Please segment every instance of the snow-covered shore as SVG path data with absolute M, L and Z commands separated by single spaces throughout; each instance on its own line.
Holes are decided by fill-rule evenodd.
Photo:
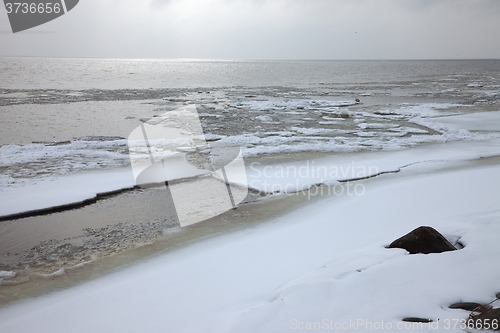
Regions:
M 300 327 L 304 323 L 331 320 L 334 324 L 360 320 L 396 326 L 403 317 L 411 316 L 440 319 L 440 326 L 448 321 L 464 319 L 468 315 L 464 311 L 447 309 L 448 305 L 458 301 L 487 302 L 494 298 L 500 273 L 496 260 L 500 254 L 500 246 L 496 240 L 500 229 L 498 165 L 467 167 L 457 170 L 449 162 L 431 166 L 423 174 L 421 169 L 404 171 L 401 175 L 371 181 L 370 190 L 360 197 L 325 197 L 256 228 L 203 241 L 184 249 L 149 260 L 141 264 L 67 290 L 4 308 L 0 312 L 0 327 L 7 332 L 138 332 L 284 332 Z M 453 241 L 459 239 L 466 247 L 453 253 L 408 255 L 404 250 L 385 248 L 392 240 L 421 225 L 432 225 Z
M 421 162 L 402 169 L 399 173 L 361 181 L 366 189 L 362 195 L 318 195 L 309 204 L 283 214 L 255 227 L 205 240 L 67 290 L 29 300 L 0 309 L 0 331 L 13 332 L 249 332 L 330 331 L 341 329 L 430 332 L 435 331 L 462 332 L 462 322 L 468 315 L 466 311 L 447 309 L 450 304 L 460 301 L 489 303 L 499 291 L 500 269 L 497 264 L 500 248 L 497 238 L 500 231 L 500 210 L 498 206 L 500 195 L 500 143 L 496 140 L 479 142 L 454 143 L 393 152 L 387 163 L 406 162 L 411 159 Z M 422 225 L 431 225 L 453 242 L 459 241 L 466 246 L 458 251 L 426 255 L 422 254 L 408 255 L 405 250 L 385 248 L 391 241 Z M 492 127 L 492 120 L 477 122 L 477 115 L 448 118 L 469 130 L 481 130 L 483 125 Z M 400 326 L 403 317 L 424 317 L 435 321 L 431 324 Z

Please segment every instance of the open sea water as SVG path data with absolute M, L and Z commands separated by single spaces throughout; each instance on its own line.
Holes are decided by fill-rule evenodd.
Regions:
M 480 81 L 487 84 L 498 79 L 500 60 L 380 61 L 324 61 L 200 60 L 181 59 L 177 60 L 153 59 L 73 59 L 33 58 L 0 58 L 1 88 L 17 90 L 34 89 L 81 90 L 94 89 L 135 89 L 240 87 L 275 87 L 280 86 L 306 88 L 316 87 L 321 84 L 330 84 L 338 87 L 375 86 L 398 87 L 405 83 L 437 83 L 436 87 L 463 88 L 460 83 L 476 83 Z

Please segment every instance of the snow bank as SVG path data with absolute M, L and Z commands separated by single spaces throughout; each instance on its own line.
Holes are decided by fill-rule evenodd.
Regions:
M 339 154 L 318 158 L 311 158 L 306 160 L 283 163 L 263 163 L 255 161 L 247 164 L 248 187 L 267 193 L 291 193 L 308 189 L 313 185 L 322 184 L 332 185 L 342 181 L 364 178 L 368 178 L 385 173 L 398 172 L 406 167 L 418 164 L 428 164 L 445 161 L 462 161 L 478 159 L 483 157 L 494 156 L 500 153 L 500 139 L 484 141 L 480 145 L 465 141 L 459 141 L 402 150 L 379 152 L 364 152 L 348 154 Z
M 2 216 L 66 205 L 78 203 L 90 199 L 95 198 L 97 194 L 110 192 L 135 186 L 135 184 L 132 172 L 128 167 L 119 169 L 89 172 L 64 176 L 40 179 L 28 186 L 3 188 L 0 192 L 0 212 Z
M 366 194 L 356 197 L 327 196 L 254 228 L 206 240 L 68 290 L 0 309 L 0 330 L 7 332 L 209 332 L 286 332 L 294 330 L 302 323 L 324 321 L 333 325 L 352 322 L 366 323 L 359 330 L 368 332 L 367 323 L 397 327 L 403 317 L 412 316 L 439 320 L 439 329 L 414 329 L 415 332 L 445 331 L 462 332 L 451 320 L 465 320 L 468 312 L 446 308 L 453 302 L 462 301 L 489 302 L 499 290 L 500 269 L 497 264 L 500 248 L 497 238 L 500 228 L 500 212 L 498 208 L 500 166 L 471 165 L 457 169 L 455 163 L 443 162 L 409 167 L 400 174 L 366 183 Z M 459 238 L 467 246 L 458 251 L 426 255 L 409 255 L 402 249 L 385 249 L 386 244 L 421 225 L 431 225 L 450 238 Z

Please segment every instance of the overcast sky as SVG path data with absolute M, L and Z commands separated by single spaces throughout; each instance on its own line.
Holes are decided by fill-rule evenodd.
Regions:
M 500 0 L 81 0 L 73 10 L 53 21 L 24 32 L 12 34 L 5 9 L 0 9 L 0 56 L 10 56 L 95 57 L 140 58 L 205 58 L 228 59 L 429 59 L 500 58 Z

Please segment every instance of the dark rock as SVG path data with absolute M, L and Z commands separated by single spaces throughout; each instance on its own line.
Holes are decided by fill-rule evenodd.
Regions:
M 428 323 L 433 322 L 433 320 L 424 318 L 412 317 L 407 317 L 402 319 L 403 322 L 407 322 L 424 323 Z
M 423 226 L 412 231 L 406 235 L 392 242 L 387 248 L 401 248 L 407 250 L 411 254 L 422 253 L 426 254 L 433 253 L 439 253 L 447 251 L 453 251 L 457 249 L 438 232 L 431 227 Z
M 449 306 L 450 309 L 462 309 L 468 311 L 483 312 L 491 308 L 491 307 L 486 306 L 478 303 L 472 302 L 458 302 L 460 303 L 455 303 Z
M 470 316 L 467 322 L 467 327 L 470 328 L 487 329 L 500 330 L 500 308 L 496 309 L 489 309 L 471 318 Z

